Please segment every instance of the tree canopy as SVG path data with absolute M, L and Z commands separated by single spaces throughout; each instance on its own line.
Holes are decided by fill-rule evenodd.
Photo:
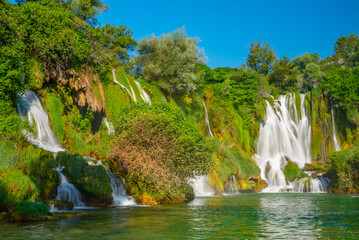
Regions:
M 136 70 L 137 76 L 141 76 L 145 81 L 156 85 L 168 93 L 172 94 L 173 93 L 180 94 L 188 93 L 197 89 L 200 78 L 196 73 L 197 70 L 196 65 L 204 62 L 203 53 L 197 45 L 200 39 L 188 37 L 183 27 L 182 29 L 178 29 L 172 33 L 164 34 L 159 37 L 152 36 L 141 40 L 137 48 L 139 55 L 135 59 Z

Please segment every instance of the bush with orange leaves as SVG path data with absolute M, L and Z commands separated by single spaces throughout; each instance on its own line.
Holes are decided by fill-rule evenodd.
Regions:
M 193 196 L 193 191 L 188 183 L 189 179 L 199 175 L 206 175 L 213 167 L 213 147 L 211 142 L 203 136 L 195 126 L 187 120 L 184 114 L 178 107 L 167 104 L 153 104 L 152 106 L 139 104 L 137 105 L 131 105 L 123 110 L 122 117 L 116 121 L 115 126 L 118 134 L 114 142 L 112 157 L 115 159 L 116 167 L 124 171 L 128 189 L 132 195 L 148 194 L 159 203 L 183 202 L 189 199 Z

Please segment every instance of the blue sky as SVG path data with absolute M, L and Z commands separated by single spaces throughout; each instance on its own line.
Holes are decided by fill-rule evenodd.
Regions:
M 203 48 L 208 59 L 207 65 L 211 67 L 235 67 L 244 64 L 249 51 L 251 41 L 261 39 L 265 42 L 269 42 L 279 56 L 287 56 L 293 58 L 306 52 L 313 53 L 318 52 L 322 58 L 332 54 L 335 41 L 341 36 L 346 36 L 352 33 L 359 34 L 359 0 L 310 0 L 295 1 L 289 0 L 278 0 L 232 1 L 224 0 L 213 1 L 177 0 L 145 1 L 139 0 L 135 1 L 125 0 L 117 1 L 103 0 L 111 8 L 99 17 L 101 24 L 111 23 L 117 25 L 125 25 L 133 31 L 136 40 L 155 34 L 156 36 L 173 31 L 184 26 L 189 36 L 201 38 L 199 46 Z

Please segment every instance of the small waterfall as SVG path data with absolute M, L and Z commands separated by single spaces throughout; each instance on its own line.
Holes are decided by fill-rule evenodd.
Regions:
M 146 91 L 142 88 L 140 83 L 137 81 L 135 81 L 136 84 L 140 92 L 140 95 L 141 97 L 145 102 L 150 104 L 151 105 L 152 103 L 150 98 Z
M 336 136 L 335 120 L 334 112 L 333 107 L 333 103 L 331 103 L 331 118 L 332 122 L 333 142 L 333 147 L 335 151 L 337 151 L 341 150 L 341 148 L 338 142 L 337 135 Z
M 239 193 L 239 190 L 237 186 L 235 175 L 231 174 L 233 175 L 230 175 L 228 180 L 228 184 L 225 190 L 228 193 Z
M 67 179 L 62 173 L 60 168 L 58 168 L 54 169 L 58 172 L 60 178 L 61 184 L 58 186 L 56 199 L 61 200 L 65 200 L 74 204 L 74 207 L 85 207 L 85 204 L 81 201 L 82 198 L 80 193 L 73 184 L 69 183 Z
M 113 77 L 115 83 L 121 86 L 122 89 L 127 91 L 130 96 L 134 102 L 137 102 L 137 100 L 134 92 L 130 84 L 129 83 L 132 93 L 131 95 L 131 93 L 125 86 L 118 82 L 116 78 L 115 69 L 112 69 Z
M 37 133 L 36 137 L 29 133 L 27 133 L 27 137 L 29 142 L 38 147 L 42 148 L 46 150 L 54 153 L 65 150 L 59 143 L 56 137 L 52 131 L 49 122 L 48 114 L 43 107 L 40 100 L 35 93 L 27 89 L 24 94 L 18 94 L 18 98 L 19 102 L 17 106 L 18 112 L 21 117 L 27 118 L 30 123 L 36 125 Z
M 212 137 L 214 136 L 211 130 L 209 119 L 207 110 L 206 105 L 203 99 L 202 102 L 204 107 L 205 113 L 205 125 L 208 130 L 208 137 Z
M 327 178 L 320 177 L 314 178 L 311 176 L 301 179 L 298 180 L 293 183 L 293 192 L 301 192 L 320 193 L 326 193 L 327 191 L 327 187 L 330 180 Z
M 112 124 L 109 123 L 106 117 L 105 118 L 104 116 L 103 121 L 105 124 L 107 128 L 108 132 L 109 135 L 110 133 L 110 135 L 114 133 L 115 133 L 114 126 L 113 128 Z
M 266 116 L 264 123 L 261 124 L 259 133 L 256 159 L 257 163 L 261 170 L 261 178 L 266 180 L 268 185 L 264 192 L 280 192 L 280 191 L 293 188 L 293 183 L 288 183 L 285 178 L 283 170 L 285 168 L 287 159 L 297 164 L 300 168 L 304 168 L 304 164 L 312 162 L 310 153 L 311 145 L 311 125 L 305 107 L 305 94 L 300 94 L 300 109 L 297 109 L 295 95 L 289 94 L 280 96 L 277 102 L 275 100 L 273 108 L 267 100 Z M 310 181 L 310 184 L 320 184 L 316 181 Z M 316 189 L 314 185 L 310 190 Z M 297 188 L 298 191 L 302 189 Z
M 214 192 L 210 185 L 209 181 L 208 176 L 200 176 L 193 179 L 190 181 L 192 186 L 194 190 L 195 196 L 213 196 Z
M 110 183 L 112 191 L 112 196 L 113 200 L 112 205 L 115 206 L 126 206 L 137 205 L 134 199 L 134 198 L 131 197 L 127 195 L 126 190 L 121 180 L 112 173 L 100 160 L 94 159 L 87 157 L 84 158 L 88 160 L 88 164 L 94 166 L 101 165 L 105 168 L 108 175 L 110 179 Z M 91 160 L 98 161 L 95 163 Z

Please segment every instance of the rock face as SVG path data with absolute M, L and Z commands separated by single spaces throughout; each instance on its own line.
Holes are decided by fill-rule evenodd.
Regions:
M 49 201 L 46 204 L 49 208 L 50 209 L 54 208 L 58 210 L 72 210 L 74 208 L 74 204 L 70 202 L 63 200 L 54 199 Z

